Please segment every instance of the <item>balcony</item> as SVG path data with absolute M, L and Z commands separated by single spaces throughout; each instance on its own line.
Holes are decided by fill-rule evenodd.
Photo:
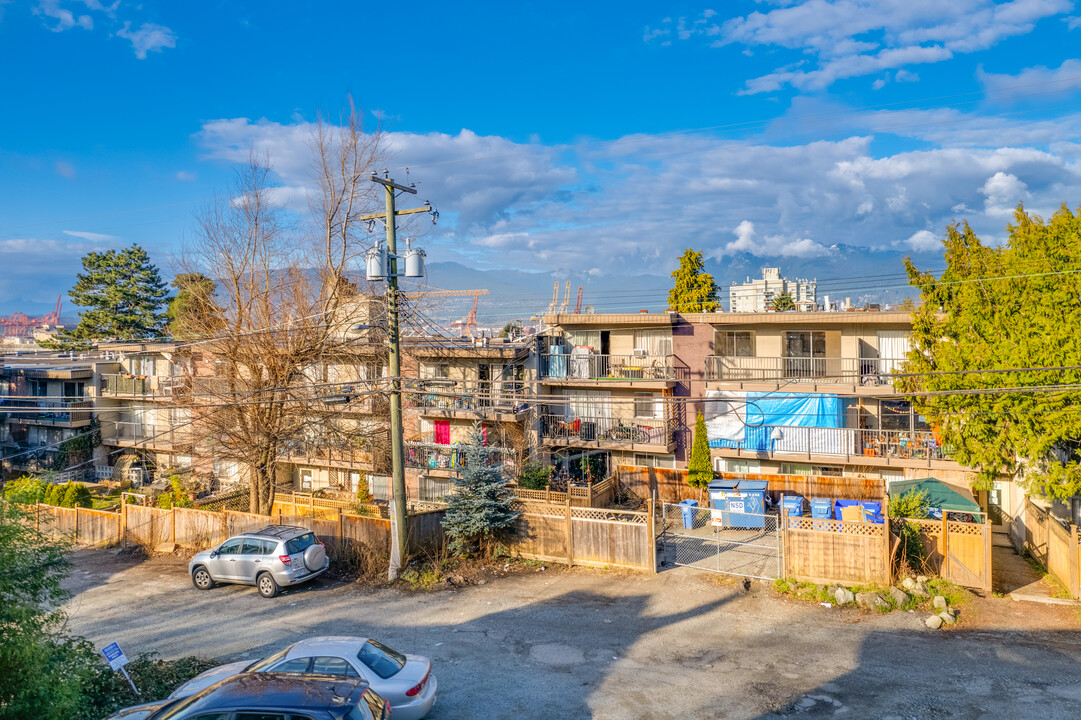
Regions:
M 873 430 L 784 426 L 746 427 L 743 441 L 725 440 L 710 440 L 710 447 L 734 450 L 740 456 L 782 456 L 786 459 L 815 459 L 825 457 L 837 458 L 849 463 L 876 465 L 896 465 L 932 467 L 931 462 L 953 462 L 952 448 L 943 445 L 928 431 Z
M 606 449 L 669 453 L 674 451 L 675 445 L 673 434 L 675 423 L 661 418 L 642 421 L 629 419 L 589 417 L 579 416 L 572 419 L 561 415 L 547 414 L 541 416 L 541 435 L 548 446 L 593 447 Z
M 444 444 L 430 442 L 431 434 L 423 436 L 419 441 L 404 442 L 405 467 L 422 469 L 426 474 L 447 477 L 459 475 L 466 462 L 464 445 L 460 443 Z M 516 477 L 515 455 L 513 449 L 500 447 L 487 447 L 490 462 L 499 466 L 503 474 L 508 480 Z
M 345 438 L 323 438 L 318 440 L 305 438 L 298 438 L 284 443 L 280 452 L 280 458 L 285 461 L 300 464 L 371 470 L 375 469 L 374 463 L 377 459 L 370 450 L 360 447 L 356 441 Z
M 483 418 L 511 422 L 521 420 L 529 408 L 524 399 L 525 395 L 523 383 L 515 381 L 468 381 L 446 380 L 422 380 L 417 382 L 417 389 L 411 392 L 411 404 L 419 410 L 421 415 L 430 417 L 470 419 Z
M 101 397 L 139 397 L 155 394 L 156 377 L 148 376 L 141 376 L 118 374 L 107 374 L 101 376 Z
M 124 447 L 139 447 L 156 450 L 170 451 L 191 450 L 194 434 L 190 427 L 173 428 L 169 426 L 135 422 L 113 421 L 102 423 L 102 444 Z
M 784 381 L 788 383 L 841 384 L 869 387 L 892 385 L 894 374 L 899 373 L 905 360 L 896 358 L 848 358 L 838 357 L 816 358 L 774 357 L 741 357 L 707 356 L 706 361 L 706 380 L 727 382 Z
M 549 353 L 541 355 L 540 370 L 542 379 L 547 383 L 570 384 L 587 384 L 591 386 L 608 383 L 615 384 L 631 383 L 636 386 L 647 387 L 655 384 L 661 387 L 668 387 L 676 381 L 676 372 L 672 355 L 647 355 L 643 354 L 621 355 L 582 353 L 576 351 L 569 353 Z
M 89 400 L 11 400 L 0 398 L 0 411 L 11 410 L 7 415 L 10 423 L 15 423 L 61 427 L 76 427 L 90 425 L 93 403 Z

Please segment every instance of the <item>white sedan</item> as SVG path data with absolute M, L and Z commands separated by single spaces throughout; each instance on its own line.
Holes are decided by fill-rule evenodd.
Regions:
M 423 656 L 401 654 L 371 639 L 342 636 L 330 636 L 302 640 L 269 657 L 253 662 L 243 661 L 212 668 L 180 686 L 170 695 L 170 699 L 187 697 L 221 680 L 241 673 L 260 672 L 306 673 L 360 677 L 368 682 L 372 690 L 390 703 L 394 720 L 419 720 L 429 713 L 436 701 L 437 681 L 431 671 L 431 661 Z

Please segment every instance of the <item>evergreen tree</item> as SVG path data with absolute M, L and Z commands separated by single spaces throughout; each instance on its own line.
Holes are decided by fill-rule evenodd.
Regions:
M 63 486 L 56 483 L 50 483 L 44 495 L 43 503 L 54 506 L 59 506 L 62 500 Z
M 668 298 L 668 304 L 671 309 L 678 312 L 715 312 L 718 308 L 717 287 L 711 274 L 704 272 L 703 254 L 687 248 L 680 259 L 680 267 L 670 275 L 676 280 Z
M 156 266 L 150 263 L 148 254 L 137 243 L 126 249 L 88 253 L 82 260 L 84 272 L 78 274 L 76 283 L 68 294 L 74 304 L 87 309 L 81 312 L 79 325 L 72 331 L 62 331 L 54 342 L 42 343 L 45 347 L 63 350 L 77 350 L 91 348 L 93 340 L 100 338 L 115 338 L 125 340 L 135 340 L 156 337 L 162 333 L 166 318 L 162 312 L 167 302 L 168 292 Z
M 706 427 L 703 413 L 699 412 L 697 416 L 691 453 L 688 465 L 687 482 L 691 487 L 701 490 L 707 487 L 714 477 L 712 467 Z
M 216 286 L 212 279 L 201 273 L 179 273 L 171 284 L 178 292 L 170 301 L 166 315 L 169 321 L 168 332 L 173 338 L 184 339 L 196 337 L 212 329 L 215 334 L 225 328 L 221 312 L 215 301 Z
M 771 308 L 776 312 L 781 312 L 790 311 L 796 309 L 795 303 L 790 293 L 785 292 L 774 297 L 771 303 Z
M 948 225 L 945 241 L 945 271 L 937 278 L 906 261 L 911 284 L 921 289 L 921 305 L 913 315 L 912 347 L 904 371 L 915 374 L 897 379 L 897 387 L 906 392 L 946 392 L 913 396 L 914 409 L 926 418 L 956 461 L 979 470 L 974 486 L 986 490 L 997 477 L 1014 475 L 1034 494 L 1061 500 L 1081 492 L 1081 415 L 1076 410 L 1081 403 L 1081 392 L 1071 389 L 1081 382 L 1081 370 L 1058 370 L 998 372 L 986 375 L 970 371 L 1081 366 L 1081 276 L 1072 271 L 1081 266 L 1081 217 L 1064 206 L 1048 220 L 1027 215 L 1019 205 L 1005 245 L 984 245 L 966 223 Z M 1064 386 L 1064 391 L 1030 391 L 957 394 L 970 389 L 1041 387 Z
M 442 522 L 453 552 L 463 554 L 468 553 L 475 545 L 486 546 L 501 532 L 513 526 L 519 514 L 512 510 L 513 495 L 489 449 L 483 446 L 483 435 L 476 424 L 470 433 L 469 444 L 461 448 L 465 455 L 465 462 L 460 476 L 454 480 L 456 488 L 450 499 Z

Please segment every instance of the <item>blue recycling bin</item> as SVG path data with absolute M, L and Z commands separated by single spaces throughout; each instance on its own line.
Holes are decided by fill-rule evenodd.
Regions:
M 884 517 L 882 513 L 882 501 L 861 501 L 860 504 L 864 511 L 864 521 L 873 524 L 884 524 Z
M 829 521 L 832 515 L 833 501 L 831 498 L 811 498 L 810 500 L 812 523 L 812 529 L 822 531 L 829 530 Z
M 797 518 L 803 516 L 803 505 L 804 497 L 796 495 L 782 495 L 781 504 L 782 514 L 786 513 L 789 518 Z M 787 526 L 795 528 L 799 526 L 799 520 L 790 519 Z
M 693 499 L 685 499 L 678 504 L 681 505 L 683 529 L 694 529 L 697 517 L 697 511 L 698 501 Z

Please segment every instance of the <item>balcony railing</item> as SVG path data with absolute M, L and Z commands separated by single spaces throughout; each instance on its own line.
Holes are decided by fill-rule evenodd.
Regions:
M 375 459 L 372 452 L 360 446 L 357 441 L 342 437 L 324 437 L 319 439 L 300 438 L 284 442 L 280 453 L 283 458 L 292 459 L 302 459 L 313 463 L 320 462 L 370 467 Z
M 795 381 L 805 380 L 820 383 L 827 382 L 873 386 L 892 384 L 894 374 L 900 372 L 905 359 L 891 358 L 840 358 L 740 357 L 708 356 L 706 360 L 706 380 L 732 381 L 782 380 Z
M 433 470 L 440 469 L 458 472 L 466 465 L 466 445 L 460 443 L 450 444 L 433 443 L 429 440 L 432 436 L 428 433 L 419 441 L 405 442 L 405 465 L 408 467 Z M 489 462 L 498 465 L 506 478 L 513 479 L 516 475 L 513 449 L 489 446 L 485 448 Z
M 725 440 L 710 441 L 712 447 L 732 448 L 745 451 L 796 454 L 808 456 L 824 455 L 924 460 L 952 460 L 952 449 L 939 442 L 930 431 L 874 430 L 783 426 L 747 427 L 742 441 Z
M 543 378 L 574 380 L 616 380 L 620 381 L 649 380 L 674 380 L 676 375 L 672 355 L 618 355 L 570 352 L 572 353 L 548 353 L 541 356 L 541 373 Z
M 8 414 L 10 421 L 37 424 L 88 422 L 92 416 L 91 410 L 93 403 L 89 400 L 10 400 L 0 397 L 0 411 L 14 410 Z
M 118 374 L 107 374 L 101 376 L 101 393 L 103 397 L 120 397 L 141 396 L 154 394 L 155 378 L 151 376 L 141 376 Z
M 122 443 L 143 444 L 149 447 L 183 448 L 189 446 L 193 443 L 194 433 L 190 427 L 183 427 L 175 428 L 165 424 L 158 425 L 146 423 L 122 421 L 112 421 L 103 423 L 102 428 L 103 443 L 118 445 Z
M 475 412 L 481 414 L 514 413 L 525 408 L 523 383 L 515 381 L 484 381 L 422 380 L 417 382 L 416 390 L 410 392 L 414 407 L 422 409 Z
M 547 414 L 541 416 L 541 434 L 544 439 L 581 441 L 582 442 L 603 441 L 632 444 L 667 445 L 672 441 L 673 423 L 664 419 L 638 419 L 604 418 L 579 416 L 571 418 L 560 415 Z

